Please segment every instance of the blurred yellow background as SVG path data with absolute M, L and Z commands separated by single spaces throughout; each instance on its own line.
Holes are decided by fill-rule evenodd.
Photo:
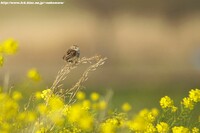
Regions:
M 65 64 L 62 57 L 71 45 L 76 44 L 80 47 L 81 53 L 81 57 L 85 56 L 88 57 L 99 54 L 108 58 L 105 65 L 90 75 L 86 87 L 96 89 L 106 88 L 119 89 L 189 89 L 199 87 L 200 67 L 200 2 L 194 0 L 186 1 L 170 0 L 166 1 L 158 0 L 153 0 L 149 1 L 143 0 L 119 0 L 115 1 L 95 0 L 72 0 L 66 1 L 64 5 L 0 5 L 0 41 L 10 38 L 14 38 L 18 41 L 20 46 L 19 51 L 16 56 L 10 57 L 6 60 L 5 65 L 0 71 L 0 80 L 2 84 L 5 74 L 9 73 L 11 85 L 24 80 L 27 70 L 33 67 L 38 69 L 47 85 L 51 85 L 59 69 Z M 76 79 L 81 76 L 77 76 L 82 72 L 78 72 L 71 75 L 71 78 L 67 79 L 66 84 L 71 84 Z

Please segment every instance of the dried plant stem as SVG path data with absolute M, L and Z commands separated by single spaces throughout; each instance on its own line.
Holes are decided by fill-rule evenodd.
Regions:
M 85 71 L 82 76 L 74 86 L 66 91 L 66 94 L 70 94 L 70 98 L 69 101 L 68 105 L 69 104 L 72 103 L 75 96 L 78 91 L 81 87 L 81 84 L 86 81 L 87 81 L 89 72 L 91 71 L 95 71 L 99 66 L 103 65 L 105 61 L 107 58 L 102 58 L 100 59 L 94 64 L 88 67 Z
M 69 104 L 73 103 L 74 98 L 76 94 L 81 87 L 83 82 L 84 82 L 88 79 L 88 75 L 90 71 L 95 71 L 99 66 L 103 65 L 105 61 L 108 58 L 101 58 L 101 57 L 97 55 L 89 58 L 83 57 L 76 63 L 66 63 L 66 65 L 59 71 L 53 84 L 51 87 L 52 92 L 55 94 L 60 95 L 60 96 L 65 98 L 68 97 L 69 99 L 68 104 Z M 81 77 L 73 87 L 65 90 L 63 94 L 59 94 L 58 88 L 63 85 L 60 83 L 65 80 L 66 76 L 67 77 L 71 70 L 72 70 L 76 68 L 80 65 L 85 63 L 89 63 L 90 65 L 84 72 Z

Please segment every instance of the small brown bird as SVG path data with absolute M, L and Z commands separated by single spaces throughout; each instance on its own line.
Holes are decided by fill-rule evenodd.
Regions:
M 75 61 L 76 62 L 80 55 L 80 50 L 78 46 L 77 45 L 73 45 L 69 48 L 71 49 L 68 49 L 67 53 L 63 56 L 63 60 L 65 60 L 65 61 L 73 63 Z

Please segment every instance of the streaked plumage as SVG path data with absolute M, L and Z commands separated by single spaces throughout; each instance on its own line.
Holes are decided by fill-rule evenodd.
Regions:
M 79 59 L 80 54 L 80 50 L 78 46 L 76 45 L 72 45 L 65 55 L 63 57 L 64 60 L 68 62 L 72 62 L 77 61 L 78 57 Z

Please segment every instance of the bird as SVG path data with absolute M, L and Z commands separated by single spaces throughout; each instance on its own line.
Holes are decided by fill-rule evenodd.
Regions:
M 78 46 L 76 45 L 72 45 L 67 51 L 67 53 L 63 56 L 63 60 L 64 60 L 71 63 L 75 62 L 76 63 L 80 55 L 80 50 Z

